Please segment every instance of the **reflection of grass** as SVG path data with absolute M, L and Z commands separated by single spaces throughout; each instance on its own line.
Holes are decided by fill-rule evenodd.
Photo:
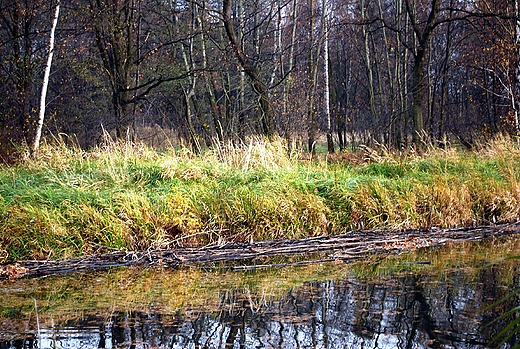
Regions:
M 488 344 L 488 346 L 494 345 L 497 349 L 502 347 L 506 343 L 511 341 L 520 331 L 520 316 L 518 315 L 520 311 L 520 306 L 514 306 L 514 307 L 504 311 L 502 314 L 486 325 L 487 326 L 493 325 L 493 324 L 502 320 L 511 319 L 504 327 Z M 490 309 L 495 308 L 511 300 L 515 305 L 515 300 L 520 293 L 520 289 L 511 292 L 507 295 L 496 302 L 479 311 L 480 314 Z M 490 266 L 506 260 L 520 260 L 520 255 L 511 255 L 504 258 L 500 258 L 490 263 Z M 516 340 L 510 349 L 520 349 L 520 340 Z M 516 288 L 518 285 L 511 285 L 510 288 Z
M 110 143 L 87 152 L 61 145 L 43 146 L 39 156 L 15 167 L 0 168 L 0 261 L 13 261 L 26 258 L 57 258 L 95 252 L 100 246 L 121 249 L 142 249 L 165 246 L 183 236 L 193 235 L 182 243 L 203 244 L 216 242 L 301 237 L 341 232 L 354 228 L 414 228 L 428 226 L 448 227 L 514 220 L 520 216 L 520 149 L 509 140 L 500 139 L 475 152 L 467 153 L 451 149 L 431 149 L 423 158 L 411 153 L 401 155 L 366 149 L 363 156 L 344 154 L 311 160 L 299 153 L 289 154 L 283 142 L 254 141 L 243 146 L 221 146 L 196 155 L 185 149 L 158 152 L 143 146 L 126 143 Z M 207 231 L 207 234 L 192 235 L 198 231 Z M 358 165 L 350 164 L 353 158 Z
M 393 255 L 380 259 L 376 258 L 368 263 L 359 263 L 353 270 L 358 277 L 380 277 L 384 275 L 392 275 L 396 273 L 411 273 L 420 272 L 433 273 L 442 277 L 455 270 L 466 269 L 467 276 L 476 275 L 481 272 L 481 267 L 487 264 L 491 260 L 505 257 L 520 251 L 520 240 L 512 238 L 483 240 L 479 242 L 469 242 L 455 243 L 436 247 L 424 248 L 407 252 L 400 255 Z M 503 264 L 498 275 L 506 285 L 513 283 L 517 270 L 515 263 Z
M 157 268 L 145 269 L 124 268 L 89 274 L 77 274 L 41 279 L 18 280 L 0 283 L 0 323 L 30 319 L 34 312 L 33 298 L 37 299 L 40 319 L 45 326 L 53 322 L 58 323 L 92 314 L 107 316 L 114 312 L 129 312 L 134 311 L 173 314 L 179 312 L 196 314 L 202 311 L 209 313 L 218 312 L 224 305 L 231 308 L 236 301 L 242 300 L 251 307 L 259 307 L 285 295 L 287 291 L 307 283 L 350 278 L 363 281 L 375 279 L 381 280 L 390 275 L 415 273 L 433 275 L 441 279 L 462 268 L 468 280 L 474 280 L 483 271 L 479 267 L 491 260 L 520 251 L 520 241 L 514 238 L 476 243 L 462 243 L 440 248 L 417 250 L 401 256 L 391 256 L 381 260 L 376 258 L 357 264 L 337 264 L 333 263 L 240 272 L 233 272 L 218 268 L 204 270 L 193 268 L 179 269 Z M 517 274 L 516 266 L 503 264 L 496 276 L 506 284 L 511 284 Z M 408 264 L 417 261 L 430 261 L 430 265 Z

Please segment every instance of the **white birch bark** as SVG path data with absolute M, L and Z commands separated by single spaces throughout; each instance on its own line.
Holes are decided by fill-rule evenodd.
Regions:
M 373 72 L 370 54 L 370 49 L 368 37 L 369 35 L 367 28 L 367 24 L 363 23 L 362 27 L 363 42 L 364 48 L 364 61 L 367 74 L 368 82 L 369 101 L 369 105 L 371 113 L 372 120 L 372 124 L 374 127 L 377 123 L 377 113 L 375 107 L 375 102 L 374 83 Z M 361 5 L 361 19 L 364 23 L 367 19 L 366 14 L 365 0 L 361 0 L 360 7 Z
M 59 0 L 56 6 L 54 18 L 51 29 L 50 36 L 49 53 L 46 67 L 44 75 L 41 97 L 40 104 L 40 110 L 33 147 L 33 151 L 37 151 L 39 147 L 45 114 L 46 98 L 51 67 L 54 50 L 55 31 L 57 24 L 59 16 L 60 6 Z
M 273 57 L 273 68 L 271 74 L 269 85 L 270 89 L 274 84 L 275 78 L 278 71 L 282 77 L 283 73 L 279 70 L 281 70 L 283 64 L 282 59 L 282 43 L 281 39 L 282 35 L 282 10 L 280 0 L 278 0 L 277 17 L 276 23 L 275 38 L 275 45 Z
M 189 132 L 193 149 L 198 153 L 200 153 L 201 149 L 193 123 L 193 119 L 191 105 L 192 100 L 195 95 L 195 91 L 197 80 L 196 75 L 189 78 L 190 87 L 184 87 L 182 83 L 181 84 L 185 99 L 185 115 L 187 123 L 187 127 Z M 184 45 L 181 45 L 181 52 L 185 66 L 186 72 L 195 71 L 194 52 L 194 39 L 190 38 L 188 41 L 188 56 L 186 52 Z M 196 6 L 192 4 L 192 11 L 191 30 L 194 31 L 195 27 L 196 16 L 194 12 L 196 11 Z
M 334 147 L 332 135 L 332 128 L 330 108 L 330 87 L 329 64 L 329 56 L 328 33 L 328 23 L 325 24 L 324 51 L 324 101 L 326 120 L 328 153 L 334 153 Z M 323 19 L 326 21 L 328 20 L 326 15 L 324 13 Z M 326 9 L 326 6 L 323 7 Z
M 245 119 L 246 105 L 245 101 L 246 83 L 246 75 L 245 71 L 241 65 L 240 67 L 240 79 L 239 83 L 240 97 L 240 101 L 239 128 L 239 138 L 243 141 L 245 138 Z M 238 7 L 239 20 L 238 31 L 238 37 L 239 41 L 240 49 L 243 50 L 244 42 L 244 25 L 245 21 L 244 8 L 243 0 L 239 0 L 237 5 Z

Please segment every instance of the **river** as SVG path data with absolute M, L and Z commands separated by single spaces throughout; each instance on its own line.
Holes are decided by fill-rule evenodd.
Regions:
M 234 272 L 223 264 L 172 269 L 163 267 L 137 268 L 117 268 L 100 272 L 71 274 L 0 282 L 0 348 L 410 348 L 487 348 L 487 343 L 514 318 L 510 317 L 491 322 L 519 303 L 517 296 L 489 309 L 483 310 L 519 287 L 519 264 L 515 259 L 488 264 L 502 257 L 520 254 L 520 240 L 507 238 L 421 249 L 400 255 L 370 258 L 360 263 L 329 263 Z M 514 336 L 501 347 L 509 349 L 518 337 Z M 294 257 L 288 261 L 300 260 L 305 257 Z

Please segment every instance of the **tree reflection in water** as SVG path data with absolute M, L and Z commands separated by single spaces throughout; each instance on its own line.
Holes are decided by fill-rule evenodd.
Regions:
M 486 344 L 510 322 L 512 318 L 505 318 L 485 326 L 519 303 L 519 295 L 485 311 L 479 312 L 518 287 L 519 260 L 508 260 L 489 266 L 488 262 L 507 255 L 520 255 L 520 239 L 511 238 L 473 243 L 465 243 L 414 251 L 406 255 L 374 260 L 356 265 L 338 264 L 325 264 L 244 272 L 234 272 L 217 269 L 202 270 L 186 268 L 115 269 L 97 273 L 72 274 L 41 279 L 31 279 L 0 283 L 0 348 L 63 348 L 331 348 L 394 348 L 405 349 L 428 348 L 486 348 Z M 33 298 L 37 300 L 42 339 L 39 344 Z M 510 348 L 518 338 L 513 337 L 503 348 Z M 427 265 L 413 264 L 417 261 L 428 261 Z
M 146 310 L 86 315 L 79 320 L 65 322 L 59 327 L 43 329 L 42 347 L 77 348 L 270 348 L 484 348 L 489 339 L 503 327 L 506 321 L 485 327 L 501 310 L 477 315 L 477 311 L 508 292 L 498 280 L 498 265 L 481 272 L 468 283 L 468 276 L 463 269 L 440 275 L 433 273 L 407 273 L 370 279 L 348 276 L 341 279 L 307 283 L 291 289 L 283 295 L 263 298 L 251 296 L 246 289 L 220 291 L 219 307 L 191 309 L 188 314 L 180 311 L 173 314 L 150 307 Z M 29 348 L 38 347 L 37 339 L 0 342 L 0 348 Z M 504 304 L 505 309 L 512 304 Z

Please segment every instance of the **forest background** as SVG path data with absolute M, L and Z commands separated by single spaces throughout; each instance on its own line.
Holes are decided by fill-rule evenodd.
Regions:
M 519 1 L 495 0 L 227 0 L 219 1 L 149 0 L 60 0 L 61 10 L 55 36 L 54 56 L 47 95 L 43 134 L 57 136 L 63 133 L 84 149 L 101 143 L 105 131 L 116 137 L 145 142 L 155 147 L 182 143 L 197 151 L 216 142 L 241 141 L 252 135 L 281 136 L 291 145 L 298 144 L 313 152 L 321 135 L 327 135 L 329 151 L 350 146 L 382 144 L 392 148 L 455 140 L 468 147 L 497 133 L 519 134 L 520 37 Z M 12 162 L 23 145 L 31 146 L 35 139 L 43 77 L 49 52 L 49 38 L 57 1 L 41 0 L 0 0 L 0 156 L 4 162 Z

